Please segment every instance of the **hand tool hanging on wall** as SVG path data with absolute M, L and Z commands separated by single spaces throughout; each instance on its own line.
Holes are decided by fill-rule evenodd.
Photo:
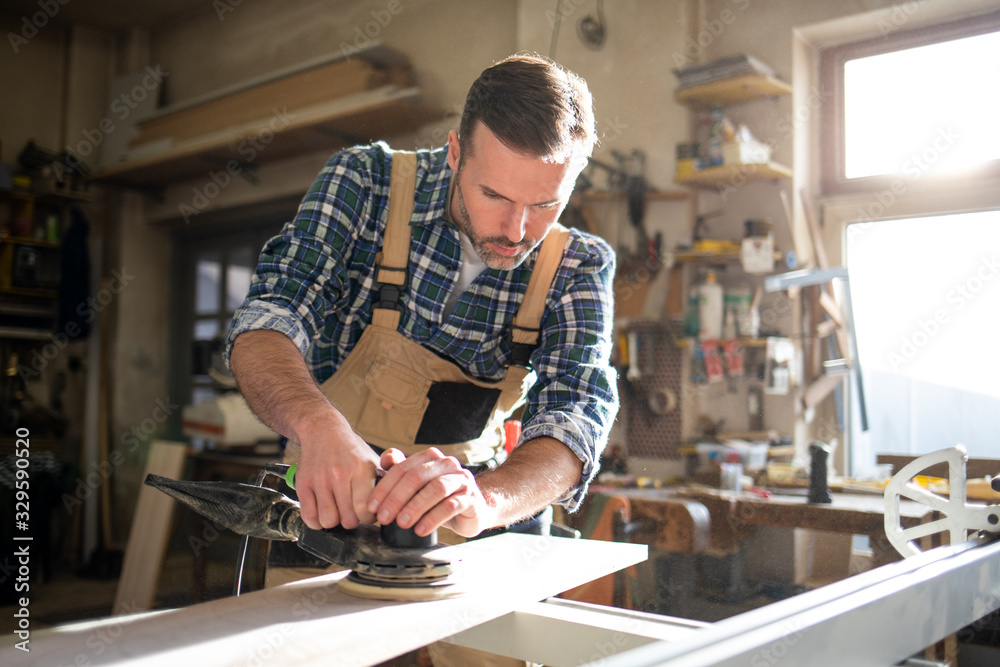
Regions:
M 627 154 L 612 150 L 611 153 L 615 160 L 616 165 L 610 165 L 595 159 L 589 161 L 588 165 L 602 169 L 608 174 L 608 190 L 620 194 L 627 202 L 627 215 L 630 225 L 636 230 L 638 258 L 645 259 L 650 252 L 649 236 L 644 226 L 646 195 L 650 190 L 645 177 L 646 161 L 645 154 L 636 148 Z
M 649 236 L 644 225 L 646 202 L 646 193 L 648 189 L 645 179 L 645 154 L 638 150 L 632 150 L 627 157 L 613 152 L 620 165 L 627 174 L 624 189 L 628 207 L 628 216 L 630 224 L 636 231 L 638 239 L 637 246 L 637 253 L 640 257 L 645 253 L 649 254 Z

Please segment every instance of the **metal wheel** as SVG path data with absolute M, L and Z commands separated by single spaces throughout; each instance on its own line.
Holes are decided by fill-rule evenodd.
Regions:
M 966 463 L 968 456 L 964 447 L 960 445 L 922 456 L 902 468 L 889 482 L 885 491 L 885 529 L 888 540 L 899 553 L 907 558 L 922 552 L 918 541 L 927 536 L 948 532 L 951 544 L 959 544 L 969 539 L 969 533 L 982 530 L 996 531 L 1000 522 L 1000 507 L 984 505 L 967 505 L 966 500 Z M 900 504 L 901 497 L 929 506 L 941 515 L 940 519 L 907 528 L 901 527 Z M 937 494 L 916 484 L 912 480 L 930 467 L 942 463 L 948 463 L 949 495 Z

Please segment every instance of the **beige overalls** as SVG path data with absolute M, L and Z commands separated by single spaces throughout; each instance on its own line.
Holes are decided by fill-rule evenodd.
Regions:
M 467 465 L 488 461 L 503 452 L 503 423 L 523 403 L 536 375 L 526 366 L 510 365 L 500 381 L 482 380 L 466 374 L 462 369 L 397 332 L 400 314 L 384 295 L 373 311 L 373 320 L 335 374 L 322 385 L 322 389 L 366 443 L 382 449 L 396 447 L 408 456 L 433 445 Z M 388 294 L 405 285 L 410 245 L 410 221 L 414 207 L 415 153 L 394 152 L 392 163 L 388 217 L 382 250 L 377 257 L 376 282 L 388 287 Z M 535 347 L 546 298 L 570 231 L 558 225 L 546 236 L 521 305 L 515 317 L 512 332 L 513 343 Z M 478 422 L 464 425 L 475 429 L 461 440 L 453 440 L 444 435 L 467 415 L 457 414 L 453 402 L 465 400 L 470 395 L 488 401 L 487 405 L 470 405 L 468 411 L 482 415 Z M 431 404 L 433 400 L 449 402 L 449 410 Z
M 433 445 L 471 467 L 488 462 L 492 465 L 503 458 L 503 423 L 523 403 L 536 375 L 526 366 L 527 351 L 537 345 L 546 296 L 562 256 L 570 231 L 559 224 L 552 228 L 543 241 L 523 299 L 512 324 L 512 343 L 523 346 L 520 352 L 524 365 L 510 365 L 500 381 L 487 381 L 470 376 L 458 367 L 397 332 L 400 314 L 396 307 L 399 291 L 406 283 L 416 172 L 416 153 L 395 151 L 392 158 L 388 215 L 382 250 L 378 255 L 375 279 L 382 287 L 372 321 L 334 375 L 320 387 L 365 442 L 380 449 L 396 447 L 409 456 Z M 473 411 L 482 416 L 483 425 L 475 424 L 475 437 L 453 442 L 441 442 L 440 431 L 448 431 L 457 418 L 454 411 L 428 426 L 426 419 L 430 411 L 442 416 L 449 411 L 431 407 L 432 398 L 463 400 L 462 395 L 493 401 L 491 405 L 475 406 Z M 450 645 L 434 645 L 431 649 L 435 665 L 462 664 L 499 665 L 525 663 L 482 654 Z M 341 569 L 337 567 L 323 569 L 268 566 L 265 579 L 268 587 Z M 285 463 L 298 462 L 300 450 L 296 443 L 289 442 L 284 458 Z M 442 542 L 462 541 L 448 536 L 442 528 L 439 536 Z

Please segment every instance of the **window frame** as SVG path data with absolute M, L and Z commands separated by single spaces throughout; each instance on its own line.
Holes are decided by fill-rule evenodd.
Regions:
M 830 100 L 821 113 L 820 178 L 823 193 L 829 195 L 858 193 L 890 189 L 900 181 L 901 174 L 880 175 L 849 179 L 845 175 L 844 63 L 851 60 L 1000 31 L 1000 10 L 990 13 L 906 31 L 902 30 L 877 37 L 826 48 L 820 53 L 819 66 L 820 83 L 824 98 Z M 959 174 L 929 176 L 920 183 L 922 188 L 945 190 L 960 185 L 1000 178 L 1000 158 Z
M 267 240 L 280 232 L 283 225 L 294 218 L 301 195 L 259 205 L 203 214 L 205 218 L 199 225 L 176 229 L 171 236 L 174 256 L 171 269 L 169 372 L 168 383 L 171 399 L 184 405 L 190 404 L 194 389 L 198 387 L 211 387 L 212 383 L 202 378 L 196 378 L 192 372 L 192 347 L 194 322 L 198 319 L 219 318 L 221 332 L 227 332 L 230 323 L 227 319 L 226 290 L 228 251 L 240 246 L 255 246 L 258 254 Z M 196 272 L 195 251 L 218 250 L 223 261 L 219 287 L 220 311 L 214 314 L 195 315 L 195 294 Z M 170 417 L 170 429 L 178 434 L 182 432 L 182 416 L 179 411 Z

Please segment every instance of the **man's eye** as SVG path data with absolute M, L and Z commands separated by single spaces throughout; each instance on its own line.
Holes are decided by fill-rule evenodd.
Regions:
M 496 200 L 500 200 L 504 199 L 504 197 L 496 193 L 488 192 L 484 193 L 488 199 Z

